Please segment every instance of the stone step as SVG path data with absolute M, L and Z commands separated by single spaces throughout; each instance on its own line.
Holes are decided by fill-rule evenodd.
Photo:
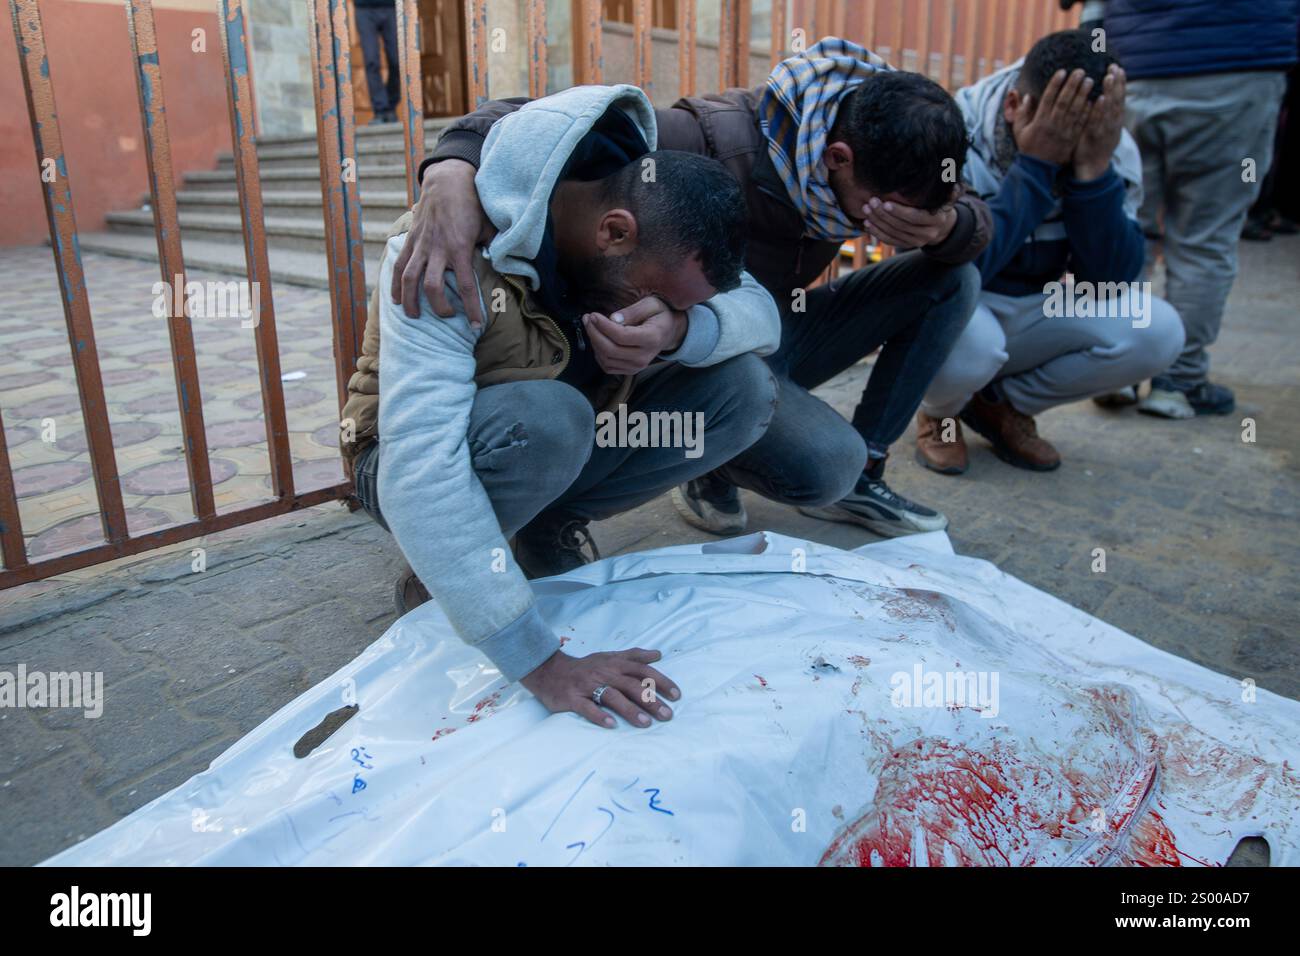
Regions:
M 246 278 L 247 272 L 243 244 L 202 238 L 192 234 L 182 236 L 182 251 L 187 271 L 208 271 L 227 277 Z M 267 248 L 272 284 L 282 283 L 324 289 L 328 289 L 328 268 L 324 254 L 271 245 Z M 113 231 L 81 234 L 79 240 L 80 249 L 158 263 L 157 243 L 152 235 Z M 365 264 L 368 290 L 372 290 L 378 269 L 378 257 L 367 256 Z
M 403 142 L 403 127 L 396 123 L 357 126 L 355 132 L 355 137 L 359 147 L 376 143 Z M 305 133 L 289 134 L 264 134 L 256 138 L 259 149 L 264 148 L 305 145 L 315 146 L 317 142 L 317 135 L 315 131 Z M 427 140 L 434 141 L 445 127 L 456 120 L 455 116 L 427 119 L 423 123 Z
M 258 156 L 259 169 L 267 170 L 311 164 L 320 168 L 316 143 L 308 145 L 299 145 L 269 149 L 259 149 Z M 404 168 L 405 150 L 400 141 L 392 144 L 379 144 L 358 149 L 358 164 L 398 166 Z M 217 169 L 234 169 L 233 158 L 228 152 L 217 155 Z M 435 141 L 431 140 L 426 144 L 425 156 L 432 150 Z
M 271 190 L 304 191 L 315 190 L 319 196 L 321 174 L 319 164 L 313 163 L 260 170 L 259 180 L 265 193 Z M 406 192 L 406 175 L 404 165 L 367 164 L 357 166 L 357 183 L 363 202 L 370 191 L 389 192 Z M 233 190 L 237 187 L 233 168 L 189 172 L 184 177 L 184 190 Z
M 257 142 L 258 163 L 261 167 L 300 164 L 305 161 L 316 162 L 318 155 L 317 135 L 313 134 L 259 138 Z M 377 129 L 370 127 L 359 128 L 355 140 L 357 155 L 360 161 L 376 161 L 374 157 L 385 157 L 382 161 L 400 164 L 404 161 L 404 137 L 400 126 L 396 124 L 384 124 Z M 425 154 L 433 149 L 443 129 L 450 120 L 426 121 L 424 135 Z M 217 154 L 218 168 L 233 168 L 233 151 L 225 150 Z
M 323 222 L 314 222 L 309 219 L 267 216 L 265 222 L 268 248 L 313 252 L 324 256 L 326 248 Z M 182 213 L 178 216 L 183 241 L 187 235 L 203 240 L 227 243 L 242 250 L 242 221 L 237 213 Z M 148 210 L 110 212 L 105 218 L 112 232 L 154 236 L 153 214 Z M 383 251 L 384 240 L 392 220 L 384 222 L 363 223 L 364 255 L 377 260 Z
M 308 220 L 315 223 L 323 223 L 322 198 L 319 189 L 264 191 L 262 196 L 264 217 Z M 177 193 L 178 210 L 183 213 L 222 213 L 236 215 L 240 212 L 238 194 L 235 190 L 206 189 L 202 190 L 182 190 Z M 404 191 L 376 191 L 365 192 L 362 201 L 363 219 L 390 224 L 409 209 Z M 141 208 L 146 209 L 151 198 L 146 194 L 141 201 Z

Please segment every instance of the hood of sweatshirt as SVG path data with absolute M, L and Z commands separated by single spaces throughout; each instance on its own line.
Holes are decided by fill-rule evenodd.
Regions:
M 538 285 L 538 274 L 533 262 L 543 244 L 552 194 L 576 146 L 610 108 L 622 110 L 635 125 L 651 151 L 657 147 L 657 128 L 653 105 L 639 88 L 629 85 L 575 87 L 529 103 L 498 121 L 485 139 L 475 183 L 482 207 L 498 233 L 485 251 L 497 272 L 524 277 L 534 290 Z

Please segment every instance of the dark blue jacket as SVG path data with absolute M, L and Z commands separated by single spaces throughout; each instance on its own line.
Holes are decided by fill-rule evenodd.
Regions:
M 984 197 L 995 221 L 993 239 L 976 261 L 985 290 L 1017 297 L 1042 292 L 1047 283 L 1059 280 L 1068 269 L 1077 280 L 1095 283 L 1133 281 L 1141 277 L 1146 247 L 1139 225 L 1124 212 L 1125 186 L 1113 166 L 1097 180 L 1079 183 L 1055 165 L 1019 153 L 996 194 Z M 1065 235 L 1054 239 L 1036 239 L 1033 234 L 1045 223 L 1059 223 Z M 1059 190 L 1060 210 L 1056 211 Z
M 1109 51 L 1116 56 L 1130 79 L 1164 77 L 1265 69 L 1286 69 L 1297 62 L 1297 19 L 1300 0 L 1109 0 L 1103 20 Z

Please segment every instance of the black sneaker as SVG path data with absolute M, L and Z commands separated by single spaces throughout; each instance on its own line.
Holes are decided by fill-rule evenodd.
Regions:
M 522 571 L 529 580 L 566 573 L 600 559 L 599 551 L 589 531 L 587 521 L 566 513 L 543 513 L 518 532 L 514 540 L 513 553 Z
M 1211 383 L 1207 381 L 1186 393 L 1187 400 L 1197 415 L 1224 415 L 1232 413 L 1235 408 L 1235 396 L 1232 390 L 1224 386 Z
M 677 511 L 688 524 L 712 534 L 721 535 L 737 534 L 744 531 L 747 523 L 747 516 L 737 487 L 710 473 L 702 477 L 688 482 L 672 490 L 671 497 Z
M 826 520 L 858 524 L 884 537 L 894 537 L 947 529 L 948 519 L 943 514 L 909 500 L 892 491 L 882 477 L 872 478 L 864 474 L 858 481 L 852 493 L 838 502 L 822 507 L 799 507 L 799 511 L 808 516 Z

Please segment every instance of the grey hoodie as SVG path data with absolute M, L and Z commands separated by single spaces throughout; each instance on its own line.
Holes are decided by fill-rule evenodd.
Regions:
M 410 319 L 389 296 L 380 296 L 379 498 L 385 519 L 410 564 L 463 640 L 481 650 L 508 680 L 518 680 L 559 650 L 560 641 L 538 612 L 528 582 L 513 561 L 490 502 L 473 469 L 467 442 L 468 422 L 476 391 L 474 349 L 480 333 L 470 327 L 451 272 L 444 277 L 456 314 L 450 319 L 438 318 L 422 294 L 420 318 Z M 570 153 L 608 108 L 619 107 L 635 122 L 652 150 L 656 143 L 654 109 L 639 88 L 626 86 L 580 86 L 529 104 L 496 125 L 488 136 L 475 182 L 480 201 L 498 233 L 484 253 L 499 273 L 521 276 L 535 288 L 538 276 L 530 261 L 541 247 L 551 193 Z M 768 355 L 780 345 L 780 320 L 774 300 L 746 273 L 740 287 L 690 310 L 687 336 L 669 359 L 693 366 L 710 366 L 747 352 Z M 404 233 L 389 240 L 378 278 L 379 289 L 390 288 L 394 264 L 407 238 Z

